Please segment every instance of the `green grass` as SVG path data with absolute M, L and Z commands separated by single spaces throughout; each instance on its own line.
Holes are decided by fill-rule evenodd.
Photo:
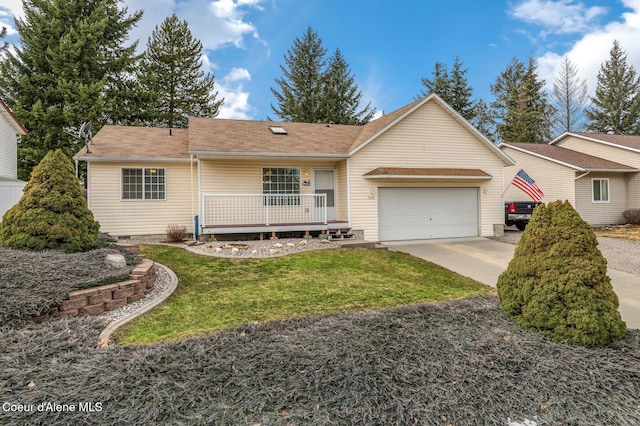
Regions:
M 293 317 L 318 316 L 333 313 L 372 310 L 402 305 L 457 299 L 490 291 L 486 286 L 433 264 L 403 253 L 379 250 L 355 249 L 336 249 L 315 251 L 268 259 L 226 259 L 194 254 L 182 249 L 166 246 L 141 246 L 142 255 L 167 266 L 175 272 L 179 280 L 178 288 L 170 298 L 154 310 L 119 329 L 113 338 L 121 344 L 153 343 L 164 340 L 175 340 L 205 335 L 244 323 L 269 321 Z

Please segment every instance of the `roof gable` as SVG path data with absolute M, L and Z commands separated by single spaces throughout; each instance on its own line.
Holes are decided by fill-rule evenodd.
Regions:
M 573 137 L 607 145 L 620 147 L 621 148 L 630 150 L 640 152 L 640 136 L 628 135 L 601 134 L 597 133 L 575 132 L 566 132 L 549 143 L 552 145 L 556 144 L 569 137 Z
M 579 171 L 596 170 L 602 170 L 628 172 L 638 171 L 637 169 L 618 163 L 576 151 L 549 144 L 529 143 L 524 143 L 504 143 L 500 145 L 501 148 L 506 147 L 538 157 Z
M 15 130 L 16 134 L 21 135 L 28 135 L 28 132 L 5 103 L 0 98 L 0 114 L 9 124 Z
M 515 163 L 501 150 L 474 127 L 449 105 L 436 94 L 431 94 L 426 97 L 419 99 L 408 105 L 365 125 L 363 130 L 351 148 L 351 154 L 355 153 L 361 149 L 408 116 L 419 108 L 430 102 L 436 103 L 450 115 L 462 127 L 469 131 L 474 137 L 507 165 L 514 165 Z

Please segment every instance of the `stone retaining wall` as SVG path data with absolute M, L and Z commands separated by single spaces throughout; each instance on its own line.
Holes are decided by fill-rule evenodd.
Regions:
M 142 263 L 135 267 L 132 271 L 128 280 L 123 282 L 111 284 L 80 290 L 76 290 L 69 293 L 68 299 L 62 302 L 58 307 L 53 309 L 54 313 L 67 316 L 88 315 L 95 315 L 118 308 L 141 299 L 152 289 L 155 282 L 156 273 L 153 261 L 144 258 Z

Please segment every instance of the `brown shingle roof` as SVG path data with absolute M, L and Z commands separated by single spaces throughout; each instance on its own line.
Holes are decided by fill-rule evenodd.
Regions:
M 600 158 L 565 148 L 559 147 L 554 145 L 535 143 L 508 143 L 503 145 L 514 147 L 574 166 L 586 170 L 609 170 L 636 171 L 636 169 L 625 165 Z
M 353 141 L 362 130 L 362 126 L 316 124 L 310 123 L 258 121 L 223 119 L 197 118 L 189 118 L 189 136 L 191 152 L 200 154 L 209 153 L 234 153 L 308 155 L 346 155 Z M 288 134 L 274 134 L 268 127 L 275 126 L 284 128 Z
M 575 132 L 573 134 L 588 138 L 594 139 L 618 145 L 634 149 L 640 150 L 640 136 L 626 135 L 603 134 L 593 133 Z
M 89 144 L 90 154 L 86 154 L 84 146 L 73 158 L 80 159 L 90 159 L 94 160 L 123 159 L 131 160 L 138 159 L 162 159 L 166 160 L 189 159 L 189 152 L 188 131 L 184 129 L 172 129 L 170 137 L 168 128 L 157 128 L 126 126 L 119 126 L 105 125 L 93 138 L 93 145 Z
M 492 176 L 479 169 L 444 168 L 399 168 L 379 167 L 363 175 L 366 177 L 398 177 L 402 176 L 421 177 L 457 177 L 480 178 L 489 178 Z

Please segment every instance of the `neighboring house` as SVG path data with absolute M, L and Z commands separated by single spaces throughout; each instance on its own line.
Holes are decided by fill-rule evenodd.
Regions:
M 494 235 L 494 230 L 503 224 L 502 192 L 504 167 L 515 163 L 436 95 L 430 95 L 362 126 L 197 118 L 189 119 L 189 129 L 176 129 L 105 126 L 94 137 L 89 154 L 83 148 L 74 158 L 88 163 L 88 202 L 103 231 L 115 236 L 162 235 L 170 223 L 183 225 L 202 234 L 261 233 L 296 231 L 326 232 L 335 229 L 351 229 L 358 237 L 373 241 L 421 239 Z M 198 216 L 198 225 L 194 228 L 194 216 Z
M 503 143 L 499 147 L 516 162 L 517 166 L 507 168 L 505 174 L 507 186 L 504 197 L 506 201 L 528 200 L 527 195 L 509 184 L 518 170 L 524 169 L 535 181 L 545 194 L 543 201 L 568 200 L 576 209 L 584 220 L 593 226 L 624 223 L 623 213 L 625 209 L 640 208 L 640 137 L 599 134 L 575 133 L 565 133 L 548 144 L 518 143 Z
M 0 221 L 6 211 L 19 201 L 22 195 L 22 190 L 26 182 L 17 180 L 17 143 L 20 136 L 28 134 L 27 130 L 22 125 L 4 102 L 0 98 Z

